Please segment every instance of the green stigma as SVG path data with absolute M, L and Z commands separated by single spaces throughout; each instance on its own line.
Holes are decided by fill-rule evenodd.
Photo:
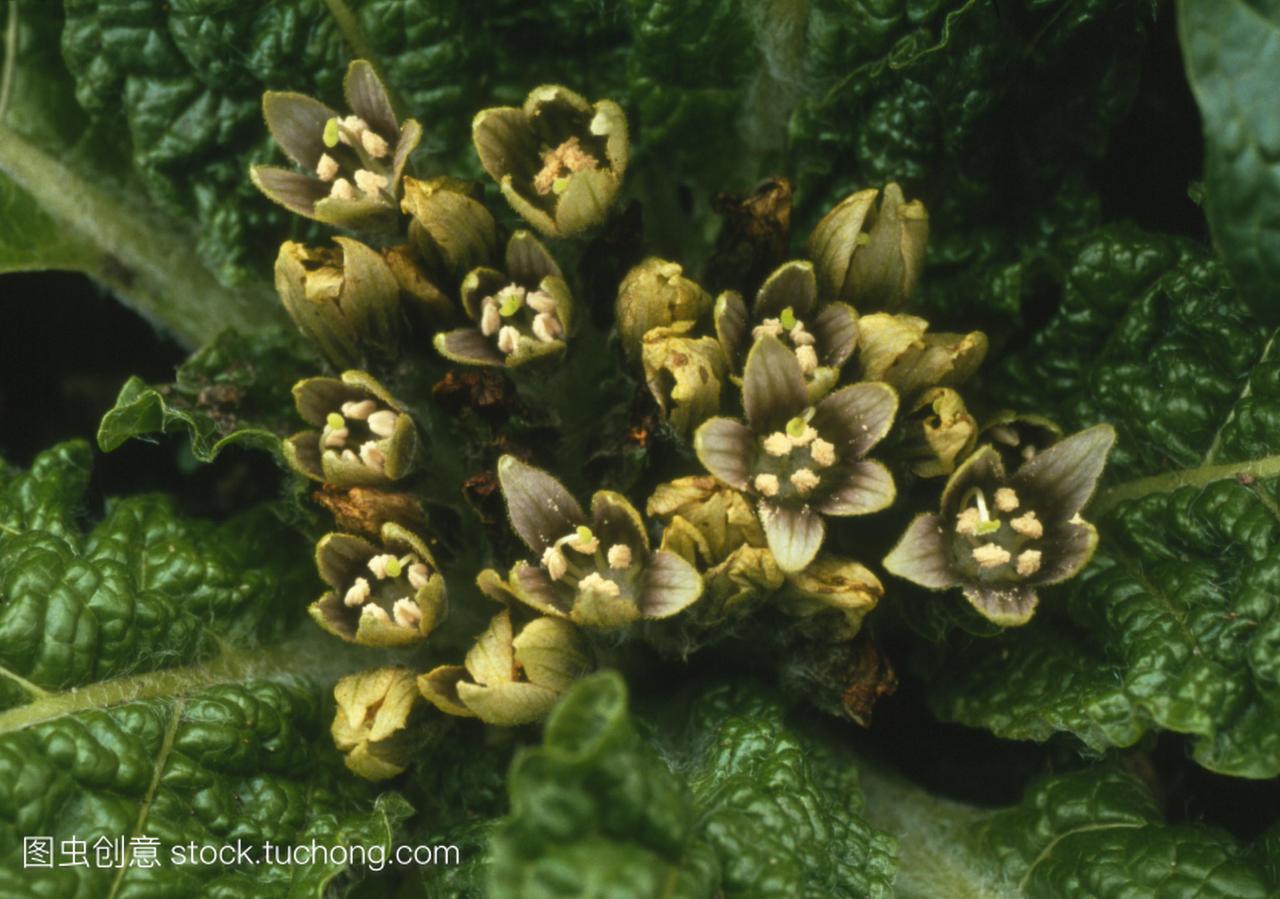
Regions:
M 395 578 L 400 576 L 402 572 L 402 567 L 399 559 L 393 558 L 386 563 L 386 573 L 388 577 Z
M 788 436 L 795 438 L 799 438 L 803 436 L 807 427 L 807 423 L 803 417 L 795 417 L 788 422 L 786 426 L 786 432 Z
M 567 189 L 569 182 L 569 177 L 558 177 L 553 181 L 552 190 L 555 195 L 560 195 Z
M 779 320 L 784 329 L 789 331 L 796 326 L 797 320 L 792 307 L 788 306 L 781 313 Z
M 981 536 L 993 533 L 999 530 L 1001 526 L 1001 521 L 993 520 L 980 521 L 975 524 L 975 531 L 977 535 Z
M 508 292 L 502 297 L 499 311 L 501 316 L 505 318 L 509 318 L 517 313 L 523 305 L 523 299 L 519 294 L 512 292 Z
M 856 245 L 860 247 L 869 245 L 871 239 L 869 234 L 865 232 L 861 232 L 857 236 L 855 240 Z
M 577 539 L 579 542 L 586 543 L 593 539 L 594 535 L 592 531 L 589 527 L 583 525 L 577 527 L 576 532 Z
M 341 414 L 334 412 L 330 412 L 326 418 L 326 423 L 329 428 L 333 430 L 338 430 L 345 427 L 345 421 Z
M 323 136 L 323 141 L 326 147 L 333 148 L 339 143 L 339 123 L 337 118 L 334 117 L 327 120 L 324 127 Z

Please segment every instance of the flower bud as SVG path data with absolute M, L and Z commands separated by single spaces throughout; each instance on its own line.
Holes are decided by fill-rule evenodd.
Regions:
M 616 303 L 617 328 L 625 351 L 633 361 L 640 355 L 642 337 L 653 328 L 669 326 L 680 321 L 697 321 L 712 308 L 712 298 L 698 284 L 683 276 L 681 265 L 651 256 L 629 271 L 620 285 Z
M 406 176 L 401 209 L 412 217 L 409 227 L 410 242 L 417 251 L 428 274 L 440 283 L 456 285 L 471 269 L 496 262 L 498 254 L 497 225 L 492 215 L 478 199 L 480 194 L 477 184 L 453 178 L 440 177 L 424 181 Z
M 977 441 L 978 425 L 969 413 L 961 396 L 952 388 L 933 388 L 924 392 L 898 424 L 904 439 L 899 453 L 909 462 L 912 471 L 916 476 L 924 478 L 950 475 L 956 467 L 973 449 Z
M 905 202 L 901 188 L 894 182 L 885 186 L 878 210 L 874 204 L 879 191 L 872 189 L 857 192 L 839 203 L 816 226 L 809 239 L 807 253 L 816 264 L 825 296 L 849 302 L 861 313 L 880 310 L 895 311 L 907 304 L 922 271 L 929 230 L 927 211 L 920 201 Z
M 695 338 L 688 335 L 695 323 L 686 321 L 676 323 L 669 327 L 652 329 L 644 335 L 641 348 L 641 357 L 647 384 L 664 417 L 678 433 L 688 435 L 701 423 L 717 413 L 720 408 L 722 386 L 728 375 L 720 343 L 712 337 Z
M 410 713 L 419 697 L 413 675 L 408 668 L 384 667 L 343 677 L 335 684 L 334 693 L 337 707 L 331 729 L 332 738 L 350 770 L 367 780 L 380 781 L 396 776 L 405 770 L 411 757 L 411 749 L 405 730 Z

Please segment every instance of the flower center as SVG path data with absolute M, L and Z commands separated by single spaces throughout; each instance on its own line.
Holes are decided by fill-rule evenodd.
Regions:
M 768 435 L 761 443 L 762 452 L 758 454 L 753 486 L 760 495 L 782 501 L 796 501 L 806 504 L 823 482 L 823 472 L 838 462 L 838 455 L 834 444 L 822 438 L 809 422 L 813 410 L 808 410 L 805 414 L 792 419 L 783 429 Z
M 620 595 L 623 579 L 632 570 L 635 560 L 633 548 L 624 543 L 615 543 L 606 548 L 590 528 L 584 525 L 561 537 L 545 550 L 540 562 L 553 581 L 564 582 L 581 590 L 592 589 L 616 596 Z
M 346 608 L 360 608 L 360 615 L 384 623 L 392 623 L 405 628 L 415 628 L 421 620 L 421 610 L 416 600 L 417 592 L 427 586 L 431 575 L 430 567 L 413 552 L 398 557 L 389 553 L 381 553 L 370 558 L 366 564 L 371 577 L 356 577 L 342 599 Z
M 375 399 L 343 402 L 340 409 L 327 414 L 321 436 L 322 452 L 337 452 L 346 461 L 359 462 L 379 474 L 383 473 L 386 459 L 386 442 L 394 433 L 400 413 L 381 406 Z
M 753 340 L 757 340 L 766 335 L 775 337 L 791 348 L 800 364 L 803 373 L 808 377 L 819 367 L 815 336 L 805 328 L 804 322 L 796 317 L 793 307 L 786 307 L 777 318 L 767 318 L 752 330 Z
M 395 203 L 390 193 L 390 166 L 391 146 L 386 137 L 376 132 L 360 117 L 351 115 L 341 118 L 336 117 L 326 120 L 321 138 L 328 151 L 321 154 L 315 169 L 316 176 L 322 181 L 331 184 L 329 197 L 342 200 L 370 199 L 385 203 Z
M 505 355 L 512 355 L 523 342 L 532 341 L 548 344 L 564 334 L 563 324 L 558 314 L 558 301 L 543 290 L 530 291 L 513 282 L 481 301 L 480 330 L 486 337 L 496 337 L 497 348 Z
M 1023 507 L 1016 491 L 1008 487 L 1000 487 L 994 491 L 990 507 L 983 488 L 973 487 L 964 496 L 954 524 L 953 552 L 957 563 L 964 571 L 983 580 L 993 580 L 1007 583 L 1027 579 L 1041 569 L 1043 549 L 1037 548 L 1045 527 L 1034 510 Z
M 545 150 L 542 154 L 543 167 L 534 177 L 533 184 L 535 191 L 541 195 L 560 195 L 567 188 L 570 176 L 576 172 L 599 169 L 599 161 L 582 148 L 577 137 L 573 135 L 555 148 Z

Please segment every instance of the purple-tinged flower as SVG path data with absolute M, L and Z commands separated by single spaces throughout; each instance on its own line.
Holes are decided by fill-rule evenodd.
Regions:
M 348 68 L 344 82 L 344 93 L 352 114 L 344 116 L 315 99 L 293 92 L 267 92 L 263 99 L 264 116 L 272 136 L 289 157 L 306 171 L 259 165 L 251 167 L 251 177 L 256 186 L 271 199 L 298 214 L 336 226 L 367 230 L 391 230 L 398 219 L 400 181 L 409 156 L 421 139 L 421 127 L 414 119 L 398 122 L 386 90 L 369 61 L 355 59 Z
M 883 563 L 889 572 L 935 591 L 959 586 L 975 609 L 988 620 L 1003 626 L 1018 626 L 1030 620 L 1038 604 L 1037 587 L 1059 583 L 1077 574 L 1092 557 L 1098 538 L 1096 528 L 1079 516 L 1091 496 L 1116 436 L 1111 425 L 1098 425 L 1073 435 L 1041 451 L 1008 477 L 998 451 L 989 445 L 978 450 L 954 472 L 943 491 L 940 513 L 919 514 Z
M 888 507 L 896 495 L 891 473 L 880 463 L 864 457 L 889 432 L 897 407 L 897 396 L 889 386 L 873 382 L 856 383 L 827 395 L 815 405 L 808 400 L 803 372 L 794 354 L 773 337 L 765 335 L 750 352 L 746 365 L 743 392 L 747 424 L 719 416 L 706 422 L 695 433 L 695 450 L 706 469 L 726 484 L 753 496 L 770 550 L 783 572 L 802 571 L 816 557 L 825 536 L 824 516 L 851 516 L 871 513 Z

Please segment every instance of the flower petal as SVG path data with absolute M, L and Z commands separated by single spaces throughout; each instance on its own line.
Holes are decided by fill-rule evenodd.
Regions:
M 322 139 L 326 122 L 339 115 L 336 111 L 312 98 L 298 93 L 269 91 L 263 95 L 263 112 L 268 127 L 274 139 L 290 158 L 310 172 L 314 171 L 320 157 L 327 149 Z
M 546 277 L 553 277 L 563 280 L 563 272 L 547 249 L 531 232 L 522 229 L 513 233 L 506 246 L 505 262 L 506 270 L 512 280 L 532 290 Z
M 616 543 L 623 543 L 636 552 L 649 553 L 650 543 L 641 516 L 634 506 L 622 494 L 602 489 L 593 495 L 591 503 L 592 527 L 605 549 Z
M 618 177 L 609 170 L 583 170 L 570 175 L 566 187 L 555 205 L 555 220 L 558 236 L 565 237 L 576 235 L 598 226 L 604 222 L 619 187 Z
M 529 547 L 539 555 L 556 540 L 587 522 L 586 516 L 576 500 L 560 482 L 547 472 L 523 462 L 511 455 L 503 455 L 498 464 L 499 479 L 514 529 Z
M 744 370 L 743 399 L 747 419 L 753 431 L 762 435 L 781 429 L 788 420 L 807 409 L 807 398 L 805 380 L 796 356 L 775 338 L 766 336 L 755 343 L 749 353 Z
M 755 450 L 755 438 L 751 429 L 732 419 L 717 417 L 708 420 L 697 429 L 694 436 L 694 448 L 699 459 L 708 471 L 729 486 L 738 489 L 746 489 Z
M 479 324 L 482 317 L 482 303 L 484 298 L 492 295 L 510 283 L 510 279 L 503 273 L 485 265 L 471 270 L 464 278 L 460 290 L 463 309 L 472 320 Z
M 577 629 L 569 622 L 560 618 L 542 617 L 529 622 L 512 641 L 516 661 L 524 671 L 529 682 L 558 691 L 566 690 L 575 680 L 591 670 L 591 662 L 586 645 Z
M 515 726 L 532 723 L 544 717 L 554 706 L 560 694 L 553 690 L 526 682 L 512 682 L 483 687 L 462 681 L 457 687 L 459 698 L 475 715 L 488 724 L 503 726 Z
M 1116 436 L 1114 428 L 1108 424 L 1101 424 L 1069 436 L 1042 451 L 1020 467 L 1011 480 L 1015 489 L 1026 488 L 1032 496 L 1028 501 L 1042 507 L 1041 517 L 1052 515 L 1067 519 L 1082 509 L 1092 495 Z
M 316 203 L 328 196 L 329 187 L 318 179 L 302 173 L 273 166 L 255 165 L 250 168 L 251 180 L 259 190 L 271 200 L 297 214 L 314 219 Z
M 871 188 L 855 193 L 844 199 L 828 212 L 812 231 L 805 252 L 816 264 L 823 281 L 824 295 L 846 298 L 852 291 L 846 283 L 851 261 L 859 248 L 858 239 L 866 219 L 879 193 L 877 189 Z
M 794 508 L 763 501 L 759 504 L 758 511 L 768 545 L 780 569 L 785 572 L 800 571 L 809 565 L 818 553 L 825 536 L 825 526 L 821 515 L 809 507 Z
M 887 571 L 899 577 L 930 589 L 939 590 L 959 585 L 960 581 L 952 570 L 942 520 L 933 513 L 922 513 L 914 518 L 896 545 L 884 559 L 882 563 Z
M 409 158 L 420 142 L 422 135 L 422 126 L 414 119 L 407 119 L 402 125 L 399 138 L 396 143 L 392 159 L 390 179 L 390 184 L 394 186 L 400 183 Z
M 1047 585 L 1065 581 L 1080 572 L 1091 559 L 1098 544 L 1098 532 L 1092 523 L 1081 521 L 1076 524 L 1067 521 L 1050 528 L 1043 541 L 1043 566 L 1031 579 L 1032 583 Z
M 347 103 L 351 110 L 385 139 L 391 140 L 400 132 L 396 116 L 385 87 L 368 60 L 358 59 L 350 63 L 344 79 L 344 92 Z
M 504 358 L 491 341 L 475 328 L 464 328 L 436 334 L 433 340 L 434 347 L 443 356 L 457 363 L 477 365 L 500 366 L 504 364 Z
M 748 342 L 748 315 L 746 305 L 740 294 L 732 290 L 721 293 L 716 299 L 713 315 L 714 326 L 725 355 L 729 361 L 731 370 L 737 371 L 739 362 L 746 349 Z
M 982 616 L 993 623 L 1005 627 L 1019 626 L 1027 623 L 1032 617 L 1038 605 L 1038 596 L 1034 589 L 1024 586 L 1018 586 L 1007 588 L 998 588 L 987 586 L 965 586 L 964 591 L 965 597 Z
M 828 477 L 841 477 L 840 481 L 827 496 L 814 505 L 822 514 L 834 516 L 850 516 L 868 514 L 887 508 L 893 501 L 896 495 L 895 485 L 889 470 L 882 464 L 873 460 L 863 460 L 844 468 L 834 470 Z
M 780 266 L 771 273 L 757 293 L 753 307 L 753 318 L 758 322 L 766 318 L 776 318 L 788 307 L 792 308 L 796 318 L 808 320 L 817 304 L 817 285 L 813 265 L 807 261 L 791 261 Z
M 472 124 L 473 142 L 482 165 L 490 176 L 500 183 L 505 176 L 513 174 L 523 179 L 531 179 L 535 173 L 534 166 L 539 159 L 538 142 L 527 116 L 522 110 L 512 107 L 497 107 L 483 110 L 476 115 Z
M 545 570 L 525 562 L 519 562 L 513 566 L 509 578 L 511 591 L 519 601 L 543 614 L 558 617 L 567 617 L 572 606 L 572 602 L 560 592 Z
M 898 397 L 890 386 L 878 382 L 864 382 L 848 386 L 830 394 L 818 403 L 811 423 L 823 437 L 837 444 L 844 458 L 861 458 L 887 434 L 891 426 L 898 407 Z
M 676 614 L 694 603 L 702 595 L 703 581 L 698 572 L 689 562 L 672 552 L 660 550 L 652 555 L 645 569 L 644 577 L 637 599 L 642 617 L 649 619 L 666 618 Z
M 979 486 L 987 490 L 993 490 L 1004 484 L 1006 479 L 1004 467 L 998 452 L 987 444 L 981 447 L 966 459 L 955 471 L 948 480 L 942 493 L 940 507 L 944 521 L 951 523 L 955 515 L 959 513 L 958 505 L 970 487 Z
M 458 685 L 466 676 L 465 667 L 458 665 L 440 666 L 417 678 L 418 690 L 422 696 L 442 711 L 448 714 L 465 717 L 475 717 L 474 713 L 463 704 L 458 694 Z
M 851 307 L 843 303 L 829 303 L 814 318 L 809 328 L 815 336 L 819 354 L 819 360 L 822 365 L 839 368 L 850 358 L 856 348 L 858 332 L 856 313 Z
M 505 609 L 493 617 L 486 629 L 465 656 L 465 666 L 472 679 L 482 685 L 500 684 L 511 681 L 515 675 L 512 641 L 513 636 L 510 612 Z

